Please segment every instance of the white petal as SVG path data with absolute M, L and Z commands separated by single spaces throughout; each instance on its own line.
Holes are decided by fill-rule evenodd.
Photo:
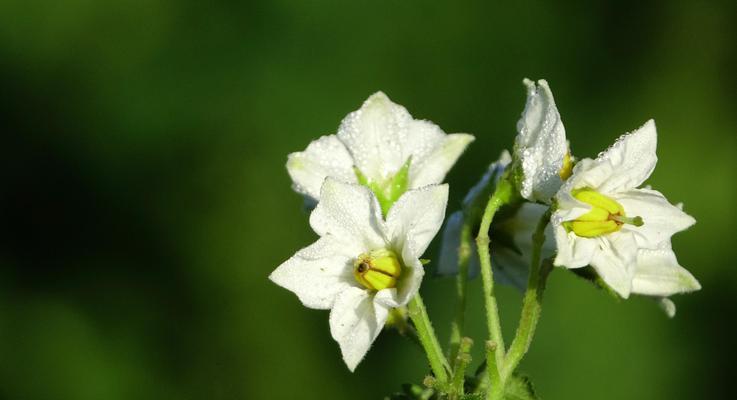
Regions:
M 521 118 L 517 125 L 518 134 L 515 142 L 515 149 L 517 156 L 522 162 L 522 167 L 524 176 L 521 191 L 523 197 L 532 201 L 548 202 L 561 186 L 562 182 L 559 173 L 562 168 L 564 158 L 568 151 L 568 146 L 565 135 L 565 130 L 556 107 L 551 90 L 545 80 L 538 80 L 538 87 L 531 81 L 525 78 L 524 83 L 527 87 L 527 102 Z
M 403 148 L 402 143 L 406 140 L 407 130 L 413 119 L 404 107 L 394 103 L 382 92 L 377 92 L 368 98 L 359 110 L 352 112 L 342 121 L 337 134 L 338 138 L 344 143 L 352 155 L 355 164 L 364 175 L 373 180 L 383 180 L 393 175 L 405 163 L 407 155 L 403 154 Z
M 453 275 L 458 273 L 458 253 L 460 245 L 460 239 L 463 222 L 463 211 L 457 211 L 448 216 L 442 235 L 442 240 L 440 254 L 438 258 L 437 273 L 441 275 Z
M 597 190 L 605 194 L 626 191 L 640 186 L 651 174 L 657 162 L 656 150 L 657 142 L 656 126 L 653 120 L 649 120 L 643 126 L 632 132 L 622 136 L 607 150 L 599 155 L 588 167 L 585 176 L 580 176 L 581 180 L 576 183 L 576 187 L 586 186 Z M 574 168 L 574 175 L 578 172 Z
M 547 206 L 529 202 L 522 205 L 513 217 L 500 223 L 493 227 L 491 248 L 492 258 L 492 265 L 496 280 L 497 276 L 500 283 L 514 286 L 523 290 L 526 286 L 533 248 L 532 243 L 532 236 L 537 228 L 541 218 L 548 208 Z M 549 223 L 545 231 L 545 237 L 541 253 L 541 259 L 552 257 L 556 249 L 553 228 Z M 515 249 L 494 243 L 494 232 L 501 232 L 512 237 Z
M 659 249 L 642 249 L 638 252 L 637 261 L 633 282 L 632 293 L 654 296 L 669 296 L 674 294 L 695 291 L 701 288 L 700 284 L 689 271 L 679 265 L 674 253 L 667 244 Z
M 597 237 L 598 247 L 591 261 L 591 265 L 602 279 L 614 290 L 624 298 L 628 298 L 632 288 L 632 282 L 634 274 L 637 255 L 637 245 L 634 236 L 630 233 L 621 231 L 603 236 Z
M 328 135 L 313 141 L 304 151 L 292 153 L 288 156 L 287 169 L 293 182 L 294 190 L 317 200 L 320 194 L 320 189 L 325 178 L 330 176 L 345 182 L 353 183 L 357 181 L 353 168 L 353 160 L 350 154 L 341 141 L 334 135 Z
M 363 358 L 376 338 L 382 330 L 388 314 L 388 309 L 373 302 L 373 296 L 366 290 L 353 287 L 340 293 L 337 297 L 331 312 L 329 320 L 331 335 L 339 344 L 344 361 L 350 370 L 354 371 L 357 365 Z
M 420 258 L 440 228 L 444 219 L 448 195 L 448 184 L 441 185 L 433 185 L 405 192 L 389 211 L 386 221 L 389 237 L 395 248 L 402 249 L 403 257 Z M 403 255 L 409 249 L 409 254 Z
M 432 122 L 423 120 L 411 120 L 400 134 L 400 146 L 403 161 L 412 156 L 410 171 L 410 182 L 412 182 L 414 175 L 421 171 L 419 166 L 424 165 L 430 155 L 434 153 L 437 149 L 441 148 L 447 136 L 441 128 Z M 439 181 L 430 183 L 440 183 L 442 176 Z
M 370 190 L 362 186 L 344 183 L 332 178 L 328 177 L 323 184 L 319 203 L 310 216 L 310 224 L 315 232 L 322 236 L 330 234 L 348 244 L 361 247 L 361 252 L 383 247 L 387 244 L 384 235 L 384 223 L 381 216 L 381 211 L 378 201 Z
M 396 288 L 384 289 L 376 293 L 375 302 L 389 308 L 394 308 L 404 306 L 416 295 L 419 290 L 424 274 L 424 269 L 421 263 L 418 259 L 410 260 L 405 259 L 403 271 Z
M 328 309 L 332 307 L 336 295 L 352 285 L 351 251 L 333 237 L 327 236 L 320 239 L 310 246 L 301 250 L 271 273 L 269 279 L 275 283 L 295 293 L 306 307 L 318 309 Z
M 441 143 L 436 147 L 424 159 L 413 155 L 410 171 L 410 188 L 417 188 L 432 184 L 437 184 L 442 182 L 448 172 L 469 144 L 475 139 L 472 135 L 464 134 L 450 134 L 444 136 Z
M 679 207 L 672 205 L 660 192 L 646 189 L 635 189 L 613 196 L 623 207 L 628 217 L 640 216 L 645 224 L 639 227 L 632 225 L 623 225 L 623 229 L 634 233 L 639 247 L 656 248 L 662 243 L 669 240 L 673 234 L 686 229 L 695 223 L 695 219 L 682 211 Z
M 580 237 L 571 232 L 567 232 L 563 226 L 554 224 L 553 229 L 554 229 L 557 251 L 557 255 L 554 262 L 555 266 L 563 267 L 571 269 L 584 267 L 590 264 L 598 245 L 596 239 Z

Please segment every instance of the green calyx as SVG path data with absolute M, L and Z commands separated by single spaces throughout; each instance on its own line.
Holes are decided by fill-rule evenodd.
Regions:
M 358 168 L 354 167 L 354 171 L 360 184 L 369 188 L 374 193 L 378 200 L 382 210 L 382 213 L 385 217 L 392 205 L 407 191 L 409 182 L 408 180 L 411 161 L 411 157 L 409 157 L 402 167 L 390 178 L 380 181 L 371 180 L 364 175 Z

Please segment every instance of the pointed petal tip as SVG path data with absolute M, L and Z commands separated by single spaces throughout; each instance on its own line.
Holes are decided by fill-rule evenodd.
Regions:
M 393 103 L 387 95 L 382 91 L 377 91 L 369 96 L 365 101 L 364 103 L 364 107 L 368 105 L 386 103 L 393 104 Z

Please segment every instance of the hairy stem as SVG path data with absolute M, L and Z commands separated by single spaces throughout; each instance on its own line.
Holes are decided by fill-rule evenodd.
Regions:
M 424 304 L 419 293 L 409 302 L 409 315 L 413 322 L 420 341 L 426 353 L 430 366 L 435 377 L 442 385 L 447 384 L 448 380 L 447 370 L 449 369 L 447 360 L 446 360 L 431 323 Z
M 465 372 L 468 365 L 471 361 L 470 351 L 473 341 L 467 337 L 461 339 L 457 358 L 454 363 L 456 367 L 453 374 L 451 385 L 451 393 L 450 400 L 460 399 L 465 394 L 464 392 Z
M 478 234 L 476 239 L 479 257 L 485 304 L 487 325 L 490 341 L 487 353 L 487 369 L 492 386 L 497 386 L 504 358 L 504 345 L 497 303 L 494 292 L 494 285 L 489 246 L 489 229 L 494 216 L 500 207 L 511 200 L 513 192 L 512 184 L 503 177 L 498 183 L 494 192 L 488 201 L 483 214 Z
M 549 221 L 551 212 L 549 209 L 541 218 L 532 237 L 532 253 L 528 285 L 524 297 L 520 320 L 517 331 L 508 351 L 501 374 L 501 382 L 503 387 L 507 380 L 511 376 L 529 348 L 533 338 L 541 312 L 541 303 L 547 277 L 552 269 L 551 262 L 546 262 L 541 265 L 541 253 L 545 238 L 545 229 Z

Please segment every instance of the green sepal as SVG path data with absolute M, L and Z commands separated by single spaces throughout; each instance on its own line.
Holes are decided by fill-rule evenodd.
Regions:
M 376 196 L 382 210 L 382 214 L 386 216 L 390 208 L 407 190 L 409 183 L 409 171 L 411 163 L 411 157 L 409 157 L 402 167 L 398 170 L 396 174 L 383 182 L 373 181 L 368 178 L 356 167 L 353 168 L 359 184 L 369 188 Z
M 421 259 L 423 258 L 419 259 L 419 260 L 423 266 L 426 265 L 427 265 L 432 261 L 429 259 Z
M 526 376 L 514 374 L 507 383 L 504 398 L 506 400 L 539 400 L 539 398 L 536 394 L 533 386 L 529 378 Z

